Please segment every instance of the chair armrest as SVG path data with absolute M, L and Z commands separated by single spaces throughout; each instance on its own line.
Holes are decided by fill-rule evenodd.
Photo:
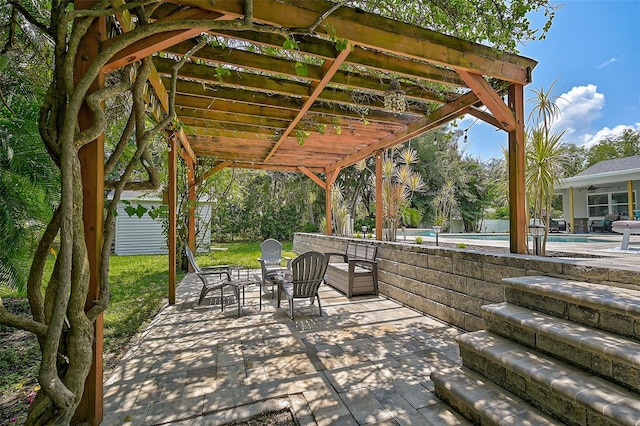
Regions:
M 355 257 L 357 258 L 350 258 L 349 261 L 362 262 L 371 262 L 376 263 L 378 262 L 374 259 L 360 258 Z
M 375 260 L 370 260 L 354 258 L 355 259 L 349 259 L 348 261 L 349 265 L 355 264 L 360 265 L 364 264 L 367 265 L 372 268 L 377 267 L 377 261 Z
M 207 267 L 206 269 L 202 269 L 202 272 L 197 274 L 197 275 L 208 276 L 216 275 L 221 277 L 221 279 L 223 275 L 226 275 L 228 281 L 231 281 L 231 270 L 225 265 L 226 268 L 209 269 L 212 267 Z
M 348 262 L 348 258 L 346 254 L 342 253 L 330 252 L 328 253 L 324 253 L 326 257 L 328 262 L 332 259 L 329 259 L 334 256 L 340 257 L 342 258 L 344 263 L 346 263 Z
M 204 272 L 211 272 L 220 271 L 229 270 L 229 265 L 216 265 L 212 266 L 208 266 L 199 268 Z
M 289 270 L 291 270 L 291 266 L 292 258 L 288 257 L 284 257 L 282 258 L 286 260 L 286 268 Z

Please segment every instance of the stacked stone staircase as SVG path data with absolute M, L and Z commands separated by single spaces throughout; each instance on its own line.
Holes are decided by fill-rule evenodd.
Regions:
M 504 279 L 506 302 L 482 306 L 486 329 L 458 336 L 458 342 L 464 366 L 432 373 L 436 394 L 476 425 L 640 425 L 640 291 L 629 289 L 541 276 L 529 276 Z

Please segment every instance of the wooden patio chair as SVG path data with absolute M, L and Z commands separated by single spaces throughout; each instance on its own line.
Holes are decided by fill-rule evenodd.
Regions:
M 312 305 L 316 297 L 317 299 L 320 316 L 322 316 L 321 302 L 318 292 L 320 286 L 324 279 L 327 266 L 327 257 L 322 253 L 314 251 L 310 251 L 305 253 L 293 260 L 291 267 L 292 280 L 283 284 L 283 291 L 288 299 L 289 307 L 289 315 L 292 320 L 294 319 L 294 299 L 309 298 Z
M 203 267 L 199 267 L 196 262 L 194 254 L 189 247 L 185 244 L 185 250 L 188 261 L 195 273 L 202 282 L 203 286 L 199 297 L 198 304 L 200 305 L 209 291 L 220 289 L 221 303 L 221 309 L 224 310 L 224 287 L 228 285 L 231 280 L 231 271 L 229 265 L 223 265 Z
M 271 295 L 273 300 L 273 287 L 276 282 L 277 274 L 286 270 L 291 271 L 291 258 L 282 256 L 282 244 L 275 239 L 266 239 L 260 244 L 261 252 L 261 257 L 257 260 L 261 263 L 262 277 L 262 282 L 264 285 L 271 284 Z

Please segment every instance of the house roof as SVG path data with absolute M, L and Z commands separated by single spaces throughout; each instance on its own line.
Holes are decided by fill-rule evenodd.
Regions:
M 640 169 L 640 155 L 601 161 L 581 172 L 574 176 L 576 177 L 581 176 L 589 176 L 604 173 L 628 171 Z
M 572 187 L 575 188 L 588 187 L 592 185 L 615 184 L 630 181 L 640 180 L 640 155 L 628 157 L 601 161 L 572 177 L 563 179 L 556 189 L 561 190 L 565 190 Z

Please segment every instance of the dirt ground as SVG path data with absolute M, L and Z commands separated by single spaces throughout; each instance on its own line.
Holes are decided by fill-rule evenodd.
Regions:
M 281 411 L 264 413 L 254 417 L 225 424 L 224 426 L 297 426 L 298 424 L 291 412 L 286 409 Z

